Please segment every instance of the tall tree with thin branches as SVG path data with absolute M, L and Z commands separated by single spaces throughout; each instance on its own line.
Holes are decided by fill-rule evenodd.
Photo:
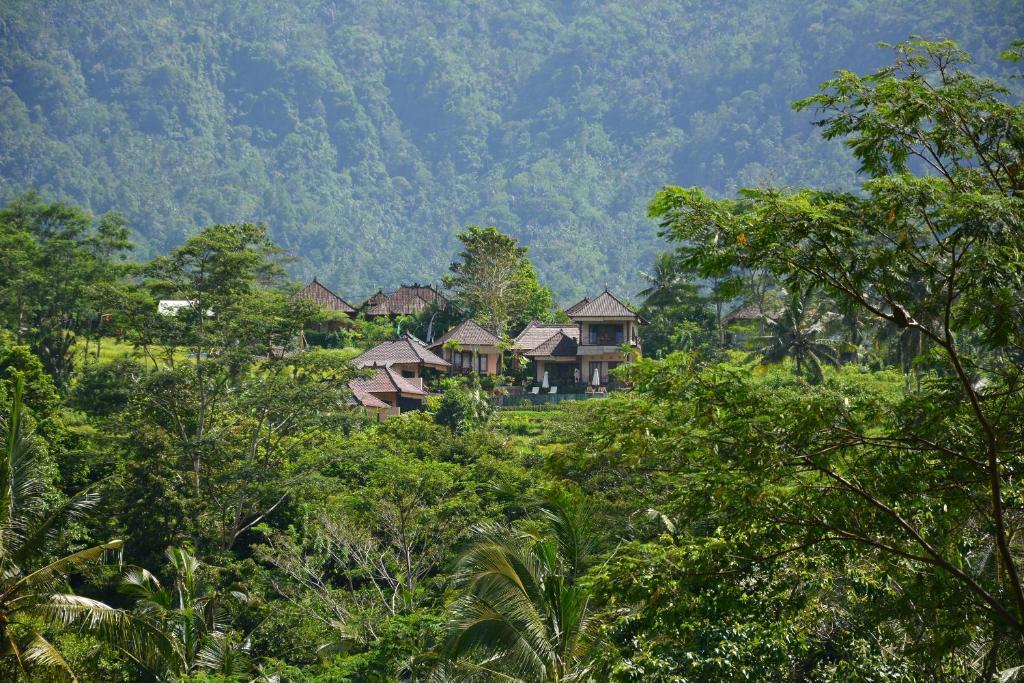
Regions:
M 445 285 L 453 291 L 456 303 L 484 327 L 503 339 L 510 329 L 523 326 L 532 319 L 544 319 L 550 316 L 552 305 L 551 291 L 539 284 L 536 272 L 527 256 L 528 247 L 519 246 L 514 238 L 503 234 L 493 227 L 470 226 L 458 235 L 465 249 L 450 266 L 451 274 L 444 278 Z

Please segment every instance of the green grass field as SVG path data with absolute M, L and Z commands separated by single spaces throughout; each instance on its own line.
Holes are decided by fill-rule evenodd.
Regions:
M 77 359 L 82 365 L 95 363 L 104 364 L 127 359 L 151 363 L 141 348 L 137 348 L 132 344 L 109 337 L 102 337 L 98 347 L 95 341 L 91 341 L 86 344 L 83 340 L 75 344 L 75 351 Z M 155 346 L 150 348 L 150 353 L 159 360 L 165 357 L 167 351 L 162 347 Z M 182 350 L 176 350 L 173 356 L 176 361 L 184 360 L 187 354 Z

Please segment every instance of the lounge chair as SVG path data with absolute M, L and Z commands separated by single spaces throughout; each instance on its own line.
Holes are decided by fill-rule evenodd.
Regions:
M 549 393 L 552 394 L 556 394 L 557 392 L 557 386 L 552 386 L 550 389 Z
M 533 387 L 530 392 L 531 394 L 536 395 L 540 393 L 540 387 Z

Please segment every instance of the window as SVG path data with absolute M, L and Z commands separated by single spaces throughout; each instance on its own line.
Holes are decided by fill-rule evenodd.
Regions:
M 624 333 L 622 324 L 591 324 L 589 327 L 589 344 L 594 345 L 615 345 L 623 343 L 624 339 Z
M 488 364 L 488 356 L 485 354 L 477 354 L 475 361 L 473 351 L 460 351 L 451 353 L 451 362 L 453 371 L 460 371 L 464 372 L 475 371 L 481 374 L 486 373 Z

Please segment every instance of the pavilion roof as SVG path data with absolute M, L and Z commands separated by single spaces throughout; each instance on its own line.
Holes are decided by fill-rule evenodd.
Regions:
M 428 393 L 420 386 L 403 377 L 390 367 L 375 367 L 372 377 L 355 379 L 349 382 L 349 386 L 358 399 L 360 394 L 398 393 L 419 396 L 424 396 Z
M 524 355 L 530 357 L 554 357 L 575 358 L 578 353 L 578 345 L 577 341 L 563 332 L 559 331 L 534 349 L 527 351 Z
M 429 348 L 433 349 L 440 348 L 446 342 L 451 339 L 465 346 L 496 346 L 502 342 L 498 337 L 485 329 L 473 320 L 469 319 L 460 323 L 432 343 Z
M 322 308 L 329 310 L 339 311 L 349 314 L 354 314 L 357 310 L 343 299 L 321 283 L 315 277 L 312 281 L 295 294 L 293 298 L 309 300 L 314 302 Z
M 382 316 L 413 315 L 431 306 L 443 309 L 449 308 L 450 301 L 432 286 L 415 283 L 411 285 L 401 285 L 395 292 L 388 294 L 380 290 L 367 299 L 363 306 L 364 311 L 368 315 Z
M 353 402 L 359 405 L 370 408 L 387 408 L 392 406 L 366 390 L 362 387 L 354 385 L 354 382 L 350 382 L 349 386 L 352 392 L 353 398 Z
M 447 369 L 450 364 L 426 348 L 422 344 L 407 337 L 401 339 L 382 342 L 353 359 L 353 363 L 360 367 L 372 367 L 376 366 L 385 367 L 395 364 L 410 364 L 421 365 L 438 369 Z
M 566 312 L 571 318 L 637 318 L 638 316 L 625 304 L 607 289 L 603 293 L 591 300 L 585 299 L 570 307 Z
M 579 329 L 576 324 L 546 323 L 531 321 L 515 339 L 512 347 L 520 351 L 531 351 L 560 332 L 579 342 Z
M 722 324 L 729 324 L 735 322 L 757 320 L 764 318 L 775 318 L 780 313 L 777 311 L 766 311 L 761 309 L 757 304 L 751 303 L 746 303 L 734 309 L 722 317 Z

